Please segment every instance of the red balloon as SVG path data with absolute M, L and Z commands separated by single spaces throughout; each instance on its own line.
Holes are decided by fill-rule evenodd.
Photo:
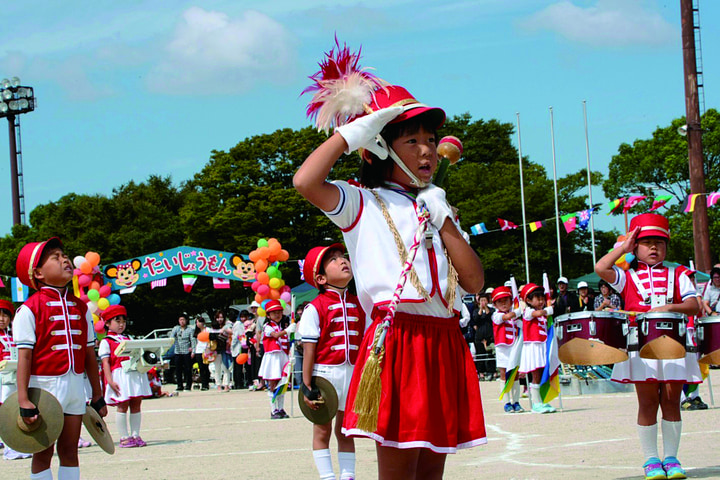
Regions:
M 240 353 L 236 358 L 236 363 L 241 365 L 247 363 L 248 359 L 248 354 L 246 353 Z

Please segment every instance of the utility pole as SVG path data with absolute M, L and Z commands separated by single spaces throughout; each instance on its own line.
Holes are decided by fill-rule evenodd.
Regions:
M 695 33 L 693 0 L 681 0 L 681 19 L 686 115 L 689 167 L 691 194 L 703 194 L 700 201 L 696 201 L 693 218 L 694 256 L 697 270 L 708 273 L 711 267 L 707 208 L 705 199 L 706 189 L 705 184 L 701 121 L 699 111 L 699 104 L 695 39 Z

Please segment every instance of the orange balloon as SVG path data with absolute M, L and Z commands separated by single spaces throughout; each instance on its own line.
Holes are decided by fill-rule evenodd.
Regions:
M 100 262 L 100 256 L 98 253 L 94 252 L 87 252 L 85 256 L 85 259 L 90 263 L 92 267 L 98 266 Z
M 80 269 L 82 273 L 86 274 L 90 274 L 92 272 L 93 266 L 87 260 L 80 265 Z
M 249 258 L 254 264 L 260 258 L 258 253 L 257 250 L 254 250 L 249 253 Z
M 259 257 L 262 259 L 267 259 L 269 255 L 269 248 L 267 247 L 260 247 L 257 249 Z
M 621 235 L 617 237 L 619 242 L 624 242 L 626 239 L 626 235 Z
M 258 272 L 256 276 L 258 282 L 262 284 L 267 285 L 269 282 L 270 277 L 269 276 L 266 272 Z
M 203 342 L 209 342 L 209 332 L 205 331 L 203 331 L 198 334 L 197 340 Z
M 236 358 L 236 363 L 241 365 L 247 363 L 248 359 L 248 354 L 246 353 L 240 353 Z
M 270 255 L 272 255 L 276 256 L 280 253 L 281 249 L 281 246 L 279 242 L 274 242 L 276 243 L 270 243 L 268 248 L 269 248 Z
M 256 294 L 254 298 L 257 303 L 261 303 L 264 299 L 264 297 L 262 295 L 258 294 Z
M 101 285 L 98 281 L 92 281 L 89 287 L 89 289 L 93 290 L 92 289 L 100 291 Z
M 281 295 L 279 291 L 276 289 L 272 289 L 271 287 L 269 295 L 271 299 L 275 300 L 279 300 Z
M 278 261 L 284 262 L 288 260 L 289 258 L 289 254 L 287 250 L 282 249 L 278 255 L 277 258 Z
M 255 271 L 258 272 L 263 272 L 267 269 L 268 265 L 268 261 L 264 259 L 260 259 L 255 262 Z

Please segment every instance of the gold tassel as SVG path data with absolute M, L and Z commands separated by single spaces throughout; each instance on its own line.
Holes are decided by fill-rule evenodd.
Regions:
M 381 346 L 379 353 L 376 353 L 378 341 L 384 328 L 381 323 L 376 330 L 372 349 L 363 368 L 356 395 L 354 406 L 354 412 L 358 417 L 357 424 L 357 428 L 367 432 L 374 432 L 377 428 L 379 407 L 382 390 L 381 378 L 382 366 L 385 350 L 384 346 Z

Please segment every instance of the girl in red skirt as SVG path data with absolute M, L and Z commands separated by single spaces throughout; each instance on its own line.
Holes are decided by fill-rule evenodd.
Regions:
M 388 85 L 357 67 L 358 55 L 338 46 L 337 54 L 332 50 L 322 68 L 340 72 L 340 81 L 362 77 L 357 83 L 373 88 L 364 98 L 365 102 L 357 116 L 334 115 L 321 100 L 328 83 L 319 77 L 333 73 L 323 71 L 313 78 L 318 81 L 315 99 L 308 110 L 317 114 L 317 125 L 328 130 L 337 127 L 336 132 L 309 156 L 293 178 L 297 191 L 321 210 L 341 229 L 355 270 L 356 293 L 365 312 L 371 312 L 372 324 L 366 331 L 354 371 L 346 403 L 343 433 L 373 438 L 377 443 L 379 478 L 442 478 L 447 453 L 485 443 L 486 439 L 479 385 L 471 355 L 458 326 L 461 300 L 458 286 L 471 293 L 482 289 L 484 275 L 481 262 L 456 223 L 444 191 L 430 183 L 438 164 L 437 131 L 446 120 L 443 110 L 422 105 L 404 87 Z M 374 352 L 376 332 L 390 310 L 392 321 L 384 341 L 384 353 L 378 358 L 381 368 L 379 405 L 376 428 L 372 431 L 359 429 L 356 403 L 364 393 L 357 390 L 365 364 Z M 359 172 L 360 182 L 325 181 L 338 158 L 359 149 L 364 160 Z M 402 272 L 408 272 L 405 262 L 416 252 L 403 289 L 397 285 Z M 429 218 L 425 232 L 422 225 L 429 211 Z

